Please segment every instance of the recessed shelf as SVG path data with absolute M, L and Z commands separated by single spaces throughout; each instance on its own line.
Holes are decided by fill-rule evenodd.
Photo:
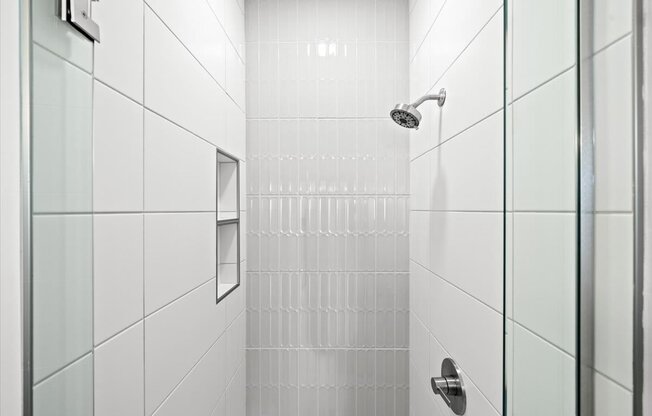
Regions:
M 240 221 L 239 210 L 240 194 L 239 161 L 235 158 L 218 151 L 217 156 L 217 248 L 216 258 L 217 278 L 217 302 L 219 302 L 236 289 L 240 284 Z
M 218 212 L 217 217 L 218 222 L 239 220 L 239 216 L 237 212 L 235 211 L 228 211 L 224 212 Z
M 239 165 L 237 160 L 218 151 L 217 162 L 217 202 L 218 220 L 239 218 Z

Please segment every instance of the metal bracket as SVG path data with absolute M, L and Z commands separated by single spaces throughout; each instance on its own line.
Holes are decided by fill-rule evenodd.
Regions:
M 100 29 L 98 24 L 92 20 L 90 10 L 90 0 L 57 0 L 57 15 L 60 19 L 69 23 L 85 36 L 93 41 L 100 42 Z

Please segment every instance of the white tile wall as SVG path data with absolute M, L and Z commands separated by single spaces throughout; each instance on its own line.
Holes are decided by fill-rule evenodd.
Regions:
M 514 209 L 526 211 L 571 211 L 575 209 L 577 189 L 575 185 L 577 170 L 575 152 L 577 123 L 575 98 L 576 70 L 570 70 L 514 102 L 512 109 L 514 138 L 513 147 L 513 181 Z M 554 100 L 558 105 L 549 105 Z
M 127 416 L 139 416 L 143 414 L 144 404 L 144 334 L 143 323 L 139 322 L 108 341 L 95 350 L 94 387 L 95 393 L 94 397 L 95 415 L 104 416 L 122 415 Z
M 200 63 L 154 13 L 149 7 L 145 9 L 145 105 L 149 108 L 217 146 L 225 146 L 226 113 L 230 104 L 225 92 Z M 187 105 L 190 101 L 195 105 Z
M 101 43 L 96 44 L 94 54 L 95 69 L 94 74 L 97 79 L 126 95 L 139 103 L 143 103 L 143 68 L 144 34 L 143 25 L 144 1 L 120 0 L 118 1 L 92 3 L 92 16 L 101 28 Z M 104 111 L 100 115 L 105 116 Z
M 389 121 L 386 114 L 396 102 L 407 100 L 408 31 L 407 0 L 377 0 L 324 2 L 288 0 L 276 1 L 247 1 L 247 98 L 248 221 L 247 360 L 247 415 L 318 415 L 331 416 L 407 415 L 408 411 L 408 315 L 409 291 L 408 264 L 408 134 Z
M 153 312 L 216 276 L 216 226 L 215 213 L 188 213 L 174 214 L 145 214 L 144 251 L 144 265 L 145 314 Z
M 513 97 L 517 98 L 541 85 L 574 65 L 576 58 L 576 37 L 575 20 L 577 15 L 575 7 L 576 3 L 569 0 L 554 0 L 532 4 L 524 1 L 516 1 L 513 6 L 513 36 L 512 40 L 513 56 Z
M 431 392 L 430 377 L 440 375 L 441 360 L 450 356 L 461 366 L 468 389 L 467 415 L 497 415 L 502 413 L 502 391 L 503 219 L 503 114 L 501 110 L 503 103 L 503 14 L 501 1 L 430 2 L 417 0 L 410 13 L 410 99 L 414 100 L 425 93 L 434 93 L 443 87 L 447 89 L 447 101 L 442 109 L 430 103 L 424 104 L 422 125 L 418 131 L 411 132 L 410 148 L 411 202 L 410 229 L 410 415 L 416 416 L 452 414 L 443 401 Z M 451 320 L 446 311 L 458 310 L 458 318 Z
M 165 308 L 145 318 L 145 382 L 146 414 L 152 414 L 171 393 L 222 334 L 226 326 L 225 307 L 223 301 L 215 306 L 215 280 L 211 280 Z
M 216 211 L 216 177 L 217 155 L 214 146 L 151 112 L 147 111 L 145 115 L 145 145 L 146 149 L 144 161 L 145 191 L 145 211 Z
M 103 84 L 96 81 L 94 85 L 93 123 L 94 137 L 93 144 L 94 148 L 93 189 L 93 206 L 95 211 L 104 212 L 134 212 L 143 210 L 143 155 L 144 151 L 143 136 L 143 107 Z
M 48 280 L 59 288 L 76 287 L 76 293 L 68 293 L 65 306 L 53 303 L 62 296 L 50 296 L 51 302 L 41 301 L 40 314 L 87 330 L 54 339 L 58 326 L 37 330 L 43 351 L 39 378 L 75 360 L 79 360 L 37 386 L 38 414 L 90 415 L 97 415 L 208 414 L 224 409 L 229 416 L 245 416 L 244 346 L 246 316 L 244 310 L 246 282 L 216 306 L 216 148 L 241 158 L 241 181 L 245 181 L 244 42 L 244 3 L 239 0 L 196 1 L 179 3 L 154 0 L 117 1 L 93 4 L 93 16 L 102 26 L 102 43 L 93 44 L 54 18 L 50 2 L 41 0 L 35 10 L 35 58 L 46 71 L 38 71 L 35 103 L 42 106 L 39 133 L 44 136 L 59 132 L 60 140 L 44 141 L 57 149 L 40 148 L 42 157 L 52 152 L 59 164 L 68 158 L 64 177 L 41 174 L 43 194 L 37 207 L 42 211 L 95 213 L 91 215 L 40 215 L 41 230 L 64 241 L 59 250 L 72 250 L 90 261 L 58 265 L 54 259 L 66 257 L 51 250 L 41 265 L 60 272 L 61 278 Z M 246 267 L 246 245 L 241 248 L 242 267 Z M 68 119 L 47 107 L 67 110 Z M 240 214 L 245 228 L 245 203 Z
M 143 318 L 143 294 L 144 289 L 143 276 L 144 265 L 143 244 L 143 233 L 144 223 L 142 214 L 108 214 L 94 216 L 94 278 L 93 282 L 94 300 L 94 338 L 95 344 L 99 344 L 108 338 Z

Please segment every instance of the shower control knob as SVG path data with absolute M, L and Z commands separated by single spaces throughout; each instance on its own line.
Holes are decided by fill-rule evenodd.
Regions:
M 461 371 L 458 366 L 451 358 L 447 358 L 443 360 L 441 368 L 441 377 L 431 377 L 431 386 L 435 394 L 440 396 L 451 410 L 457 415 L 464 415 L 466 408 L 466 391 L 462 380 Z

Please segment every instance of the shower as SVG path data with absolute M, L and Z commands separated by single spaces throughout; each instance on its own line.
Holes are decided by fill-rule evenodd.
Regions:
M 438 94 L 425 95 L 413 103 L 411 104 L 407 104 L 401 103 L 396 105 L 394 109 L 390 112 L 390 116 L 394 122 L 405 128 L 418 129 L 422 117 L 421 113 L 416 108 L 426 101 L 431 100 L 436 100 L 439 107 L 443 106 L 446 100 L 446 91 L 443 87 Z

